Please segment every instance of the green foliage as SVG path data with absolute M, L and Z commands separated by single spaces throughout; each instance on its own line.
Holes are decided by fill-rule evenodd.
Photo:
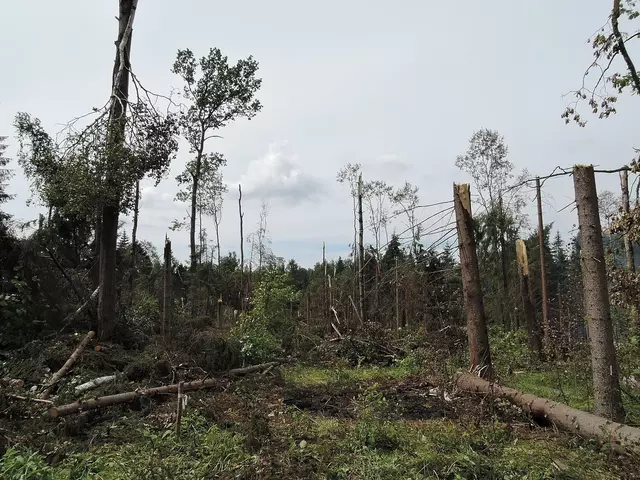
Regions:
M 7 480 L 55 480 L 53 469 L 47 465 L 44 458 L 36 452 L 34 452 L 24 447 L 10 447 L 0 459 L 0 478 Z
M 492 327 L 489 332 L 493 367 L 499 375 L 509 375 L 511 371 L 530 368 L 532 365 L 532 355 L 528 347 L 527 333 L 522 329 L 515 331 L 505 331 L 501 328 L 497 327 Z
M 242 344 L 242 353 L 249 362 L 264 361 L 274 357 L 284 349 L 290 348 L 295 332 L 296 326 L 294 321 L 291 317 L 291 303 L 298 301 L 299 294 L 289 283 L 288 274 L 276 267 L 268 267 L 262 274 L 253 295 L 253 309 L 241 315 L 239 323 L 234 329 L 234 333 Z
M 14 342 L 21 343 L 31 337 L 33 333 L 33 324 L 34 316 L 31 290 L 21 274 L 21 268 L 15 267 L 14 276 L 7 282 L 0 280 L 0 318 L 2 318 L 0 325 L 0 344 Z

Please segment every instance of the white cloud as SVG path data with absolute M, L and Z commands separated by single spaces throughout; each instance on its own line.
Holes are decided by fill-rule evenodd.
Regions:
M 324 190 L 323 182 L 302 170 L 296 155 L 286 152 L 286 142 L 270 144 L 267 154 L 260 158 L 249 163 L 246 172 L 242 174 L 238 182 L 230 182 L 231 184 L 240 183 L 243 187 L 243 193 L 249 198 L 282 199 L 290 203 L 297 204 L 313 198 Z

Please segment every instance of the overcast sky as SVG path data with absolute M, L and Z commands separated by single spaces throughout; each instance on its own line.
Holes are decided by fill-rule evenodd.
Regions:
M 256 229 L 262 198 L 270 203 L 269 228 L 275 254 L 309 266 L 320 259 L 322 240 L 327 242 L 328 257 L 347 254 L 352 236 L 351 203 L 347 187 L 335 183 L 336 172 L 347 162 L 361 162 L 366 180 L 380 179 L 399 187 L 407 180 L 420 187 L 421 204 L 451 200 L 453 184 L 470 180 L 453 165 L 457 155 L 463 153 L 474 130 L 484 127 L 498 130 L 506 138 L 511 161 L 535 175 L 548 175 L 555 167 L 587 162 L 611 169 L 629 162 L 640 143 L 638 131 L 639 98 L 622 97 L 615 117 L 605 121 L 589 116 L 588 127 L 565 126 L 560 117 L 568 100 L 561 95 L 577 87 L 592 57 L 587 38 L 606 22 L 611 3 L 594 0 L 462 1 L 452 2 L 358 0 L 311 2 L 285 0 L 230 2 L 195 0 L 140 0 L 135 22 L 132 50 L 132 69 L 149 89 L 165 93 L 181 84 L 170 71 L 177 49 L 189 48 L 199 57 L 211 47 L 218 47 L 234 61 L 252 54 L 259 62 L 263 85 L 258 95 L 264 109 L 251 121 L 240 120 L 220 132 L 224 138 L 211 140 L 207 150 L 221 152 L 229 159 L 224 174 L 231 187 L 224 209 L 221 235 L 222 251 L 238 250 L 237 184 L 242 182 L 246 195 L 245 233 Z M 29 0 L 5 4 L 0 17 L 0 135 L 9 135 L 8 156 L 16 157 L 17 147 L 11 122 L 19 110 L 39 117 L 52 134 L 66 121 L 108 100 L 117 30 L 117 0 Z M 144 188 L 139 236 L 161 246 L 172 220 L 183 217 L 187 206 L 172 202 L 176 191 L 174 179 L 190 156 L 183 147 L 167 178 L 158 188 Z M 575 211 L 557 212 L 574 198 L 571 178 L 561 177 L 545 184 L 545 216 L 566 233 L 577 220 Z M 22 220 L 37 218 L 38 209 L 26 206 L 29 185 L 17 170 L 8 190 L 17 195 L 5 208 Z M 187 259 L 188 232 L 169 232 L 177 257 Z M 599 175 L 598 189 L 618 190 L 617 175 Z

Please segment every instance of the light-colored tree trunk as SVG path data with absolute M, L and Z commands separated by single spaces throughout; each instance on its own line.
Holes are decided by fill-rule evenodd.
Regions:
M 505 398 L 536 418 L 551 422 L 555 425 L 576 434 L 593 438 L 609 443 L 616 447 L 622 447 L 640 454 L 640 429 L 613 422 L 608 419 L 572 408 L 563 404 L 488 382 L 484 380 L 465 373 L 459 376 L 456 381 L 457 386 L 464 391 L 483 393 L 501 398 Z
M 585 314 L 588 322 L 591 350 L 594 397 L 594 413 L 614 421 L 622 421 L 625 417 L 625 412 L 622 404 L 617 360 L 614 344 L 601 228 L 594 170 L 592 166 L 577 166 L 573 170 L 575 196 L 578 212 L 581 251 L 580 258 L 583 282 Z

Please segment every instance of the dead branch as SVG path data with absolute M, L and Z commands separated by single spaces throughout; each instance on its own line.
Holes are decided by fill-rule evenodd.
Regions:
M 179 388 L 179 384 L 173 384 L 160 387 L 136 390 L 135 391 L 100 397 L 83 401 L 77 401 L 70 404 L 49 408 L 49 414 L 52 418 L 56 418 L 88 410 L 97 409 L 113 405 L 131 402 L 137 398 L 142 397 L 152 397 L 162 394 L 177 393 Z M 211 388 L 219 385 L 221 378 L 210 378 L 205 380 L 200 380 L 184 383 L 182 389 L 183 392 L 202 389 Z M 278 365 L 279 362 L 272 362 L 263 364 L 230 370 L 222 378 L 229 377 L 240 376 L 259 371 Z
M 30 401 L 52 405 L 53 403 L 52 401 L 48 400 L 24 396 L 8 393 L 3 394 L 7 397 L 24 401 Z
M 66 374 L 76 361 L 84 349 L 94 337 L 96 332 L 90 331 L 85 337 L 62 367 L 53 375 L 40 396 L 41 399 L 47 399 L 54 387 L 60 380 Z

